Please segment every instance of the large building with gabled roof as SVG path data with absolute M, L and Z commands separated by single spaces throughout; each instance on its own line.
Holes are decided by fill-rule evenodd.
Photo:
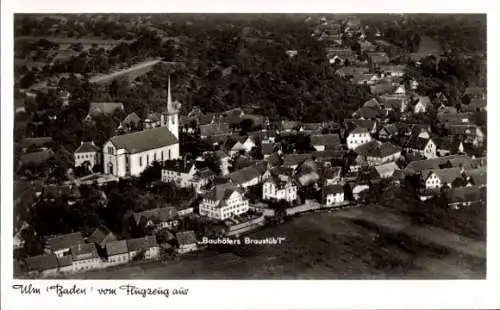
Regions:
M 220 184 L 215 186 L 212 190 L 205 194 L 199 206 L 200 215 L 210 217 L 215 219 L 224 220 L 233 216 L 247 212 L 249 208 L 248 200 L 244 195 L 242 190 L 232 183 L 227 183 L 225 184 Z
M 178 123 L 178 116 L 180 104 L 172 99 L 169 78 L 168 87 L 168 95 L 166 108 L 161 114 L 160 127 L 111 137 L 104 145 L 103 150 L 103 157 L 104 173 L 119 177 L 138 176 L 150 165 L 155 161 L 163 162 L 164 161 L 179 158 Z

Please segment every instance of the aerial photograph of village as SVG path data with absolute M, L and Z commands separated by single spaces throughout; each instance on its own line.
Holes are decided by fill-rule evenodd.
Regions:
M 14 193 L 13 266 L 15 279 L 437 279 L 486 279 L 487 88 L 486 75 L 486 14 L 183 14 L 14 14 Z

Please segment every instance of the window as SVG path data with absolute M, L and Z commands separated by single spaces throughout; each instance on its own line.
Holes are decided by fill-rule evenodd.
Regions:
M 168 158 L 170 161 L 171 157 L 171 151 L 169 148 L 168 153 Z
M 162 150 L 161 152 L 161 159 L 162 163 L 164 159 L 164 154 Z
M 156 153 L 152 154 L 154 155 L 154 159 L 152 160 L 156 161 L 157 159 Z
M 143 167 L 142 166 L 142 156 L 140 156 L 139 159 L 139 166 Z
M 149 154 L 147 154 L 146 157 L 146 162 L 148 166 L 149 164 Z

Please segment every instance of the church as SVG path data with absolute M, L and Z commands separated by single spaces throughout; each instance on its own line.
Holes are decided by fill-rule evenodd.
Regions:
M 161 113 L 161 120 L 160 127 L 111 137 L 103 146 L 103 166 L 105 174 L 113 175 L 118 177 L 139 176 L 152 162 L 157 161 L 162 162 L 166 160 L 175 159 L 179 158 L 179 133 L 178 115 L 180 108 L 180 103 L 172 100 L 170 82 L 170 76 L 168 82 L 168 87 L 167 104 L 165 108 Z

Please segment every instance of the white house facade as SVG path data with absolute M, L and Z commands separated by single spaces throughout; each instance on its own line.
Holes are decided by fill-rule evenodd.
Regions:
M 331 185 L 324 188 L 324 205 L 328 207 L 341 204 L 344 202 L 344 192 L 342 186 L 338 184 L 334 184 L 336 185 Z
M 249 210 L 249 203 L 240 190 L 233 186 L 229 186 L 225 185 L 218 185 L 203 198 L 199 206 L 200 215 L 206 216 L 220 220 L 224 220 L 233 216 L 245 213 Z
M 371 141 L 372 139 L 370 133 L 365 129 L 359 127 L 355 129 L 348 135 L 347 140 L 347 147 L 349 150 L 353 150 L 362 145 Z
M 75 167 L 79 167 L 85 163 L 88 163 L 90 170 L 96 165 L 100 163 L 100 149 L 95 145 L 93 141 L 89 142 L 83 142 L 82 140 L 81 144 L 74 153 L 74 157 Z
M 264 200 L 284 200 L 290 203 L 292 203 L 297 200 L 297 186 L 291 180 L 285 181 L 280 180 L 278 177 L 271 177 L 264 182 L 263 187 L 263 196 L 262 196 Z
M 194 162 L 189 162 L 181 160 L 174 160 L 172 161 L 167 161 L 164 168 L 162 170 L 162 182 L 174 182 L 180 187 L 187 187 L 192 185 L 191 181 L 197 171 L 196 167 Z

